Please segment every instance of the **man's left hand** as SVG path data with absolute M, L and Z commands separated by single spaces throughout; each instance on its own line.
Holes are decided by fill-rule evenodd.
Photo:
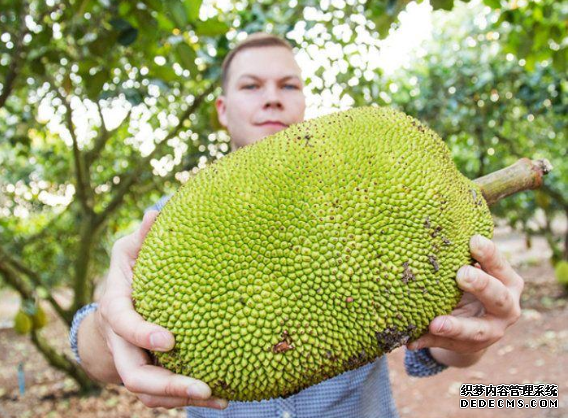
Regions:
M 479 267 L 467 266 L 461 267 L 457 274 L 457 282 L 459 287 L 464 290 L 462 299 L 450 315 L 438 316 L 429 324 L 429 332 L 407 346 L 411 349 L 418 349 L 426 347 L 438 347 L 462 354 L 475 353 L 485 349 L 500 340 L 504 335 L 506 329 L 517 321 L 521 315 L 520 296 L 524 286 L 523 280 L 513 269 L 492 241 L 477 234 L 470 241 L 470 250 L 473 258 L 479 263 Z

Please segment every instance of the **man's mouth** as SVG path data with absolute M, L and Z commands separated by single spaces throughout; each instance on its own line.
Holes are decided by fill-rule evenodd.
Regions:
M 261 126 L 276 127 L 280 127 L 285 128 L 289 126 L 285 124 L 278 121 L 267 121 L 257 125 Z

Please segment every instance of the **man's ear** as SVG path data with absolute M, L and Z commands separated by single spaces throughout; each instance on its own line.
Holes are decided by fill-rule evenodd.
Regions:
M 217 112 L 219 122 L 223 127 L 227 128 L 227 118 L 225 96 L 221 95 L 216 100 L 215 104 Z

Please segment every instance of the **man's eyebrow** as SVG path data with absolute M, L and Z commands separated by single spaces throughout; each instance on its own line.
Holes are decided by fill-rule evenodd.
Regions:
M 262 79 L 252 74 L 244 74 L 239 77 L 239 80 L 243 78 L 248 78 L 246 77 L 252 78 L 257 80 L 261 80 Z M 300 81 L 300 79 L 298 76 L 294 75 L 287 75 L 289 76 L 285 76 L 280 79 L 282 81 L 294 78 Z

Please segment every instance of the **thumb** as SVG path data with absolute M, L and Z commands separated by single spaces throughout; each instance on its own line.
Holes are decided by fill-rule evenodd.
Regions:
M 139 240 L 139 244 L 141 245 L 150 229 L 160 212 L 156 210 L 150 210 L 145 213 L 141 224 L 138 231 L 137 237 Z
M 144 240 L 152 225 L 158 215 L 158 211 L 153 210 L 145 213 L 142 222 L 137 230 L 136 230 L 130 234 L 123 237 L 118 240 L 113 248 L 113 256 L 117 257 L 117 259 L 122 259 L 126 255 L 128 259 L 134 259 L 136 258 Z

